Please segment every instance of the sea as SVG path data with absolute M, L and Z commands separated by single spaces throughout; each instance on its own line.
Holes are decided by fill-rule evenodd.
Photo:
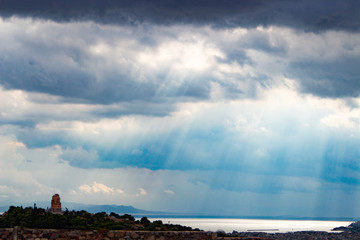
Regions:
M 353 222 L 347 221 L 329 221 L 307 220 L 285 220 L 263 219 L 244 219 L 222 218 L 149 218 L 150 221 L 161 220 L 165 225 L 166 223 L 173 224 L 178 224 L 207 231 L 223 231 L 229 233 L 234 231 L 241 232 L 258 232 L 277 233 L 281 233 L 301 231 L 322 231 L 331 232 L 332 228 L 343 226 L 347 226 Z
M 258 219 L 224 218 L 175 218 L 161 217 L 155 218 L 149 217 L 149 221 L 161 220 L 165 224 L 179 224 L 183 226 L 188 226 L 194 229 L 197 228 L 206 231 L 223 231 L 227 233 L 230 233 L 234 231 L 241 232 L 256 232 L 279 233 L 302 231 L 314 231 L 337 232 L 331 230 L 336 227 L 347 226 L 354 222 L 352 221 L 331 221 L 309 220 L 288 220 L 266 219 Z

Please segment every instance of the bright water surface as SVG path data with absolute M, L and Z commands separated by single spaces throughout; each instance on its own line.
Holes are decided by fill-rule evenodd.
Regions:
M 202 230 L 209 231 L 216 231 L 221 230 L 227 232 L 237 231 L 240 232 L 245 232 L 249 231 L 256 232 L 280 233 L 300 231 L 325 231 L 330 232 L 333 228 L 343 226 L 347 226 L 353 222 L 346 221 L 326 221 L 304 220 L 279 220 L 257 219 L 237 219 L 215 218 L 149 218 L 150 221 L 158 220 L 162 220 L 163 223 L 178 224 L 185 226 L 189 226 L 193 228 L 198 228 Z
M 202 230 L 209 231 L 215 231 L 222 230 L 226 232 L 231 232 L 234 230 L 240 232 L 252 231 L 255 232 L 267 232 L 272 233 L 279 232 L 284 233 L 284 232 L 307 231 L 313 230 L 316 231 L 331 231 L 333 228 L 341 226 L 347 226 L 353 222 L 341 221 L 331 221 L 299 220 L 278 220 L 256 219 L 234 219 L 212 218 L 148 218 L 152 221 L 157 220 L 162 220 L 163 223 L 178 224 L 185 226 L 189 226 L 193 228 L 198 228 Z

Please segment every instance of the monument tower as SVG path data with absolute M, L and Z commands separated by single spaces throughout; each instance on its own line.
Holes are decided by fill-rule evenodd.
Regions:
M 52 196 L 51 205 L 50 212 L 55 213 L 62 213 L 60 198 L 59 194 L 55 194 Z

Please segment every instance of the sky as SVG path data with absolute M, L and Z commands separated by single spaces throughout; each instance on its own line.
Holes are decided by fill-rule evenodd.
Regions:
M 360 2 L 353 0 L 284 1 L 246 0 L 151 1 L 39 0 L 0 0 L 0 204 L 50 200 L 52 194 L 59 193 L 62 201 L 95 204 L 131 205 L 137 208 L 158 211 L 215 215 L 260 216 L 294 215 L 312 217 L 360 217 L 360 49 Z

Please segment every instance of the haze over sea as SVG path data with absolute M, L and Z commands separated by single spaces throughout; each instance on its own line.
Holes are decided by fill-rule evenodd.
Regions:
M 178 224 L 207 231 L 216 231 L 221 230 L 227 232 L 237 231 L 240 232 L 245 232 L 249 231 L 256 232 L 264 232 L 273 233 L 277 232 L 282 233 L 300 231 L 325 231 L 330 232 L 333 228 L 341 226 L 347 226 L 353 222 L 346 221 L 329 221 L 307 220 L 285 220 L 263 219 L 243 219 L 221 218 L 149 218 L 150 221 L 161 220 L 165 223 Z

